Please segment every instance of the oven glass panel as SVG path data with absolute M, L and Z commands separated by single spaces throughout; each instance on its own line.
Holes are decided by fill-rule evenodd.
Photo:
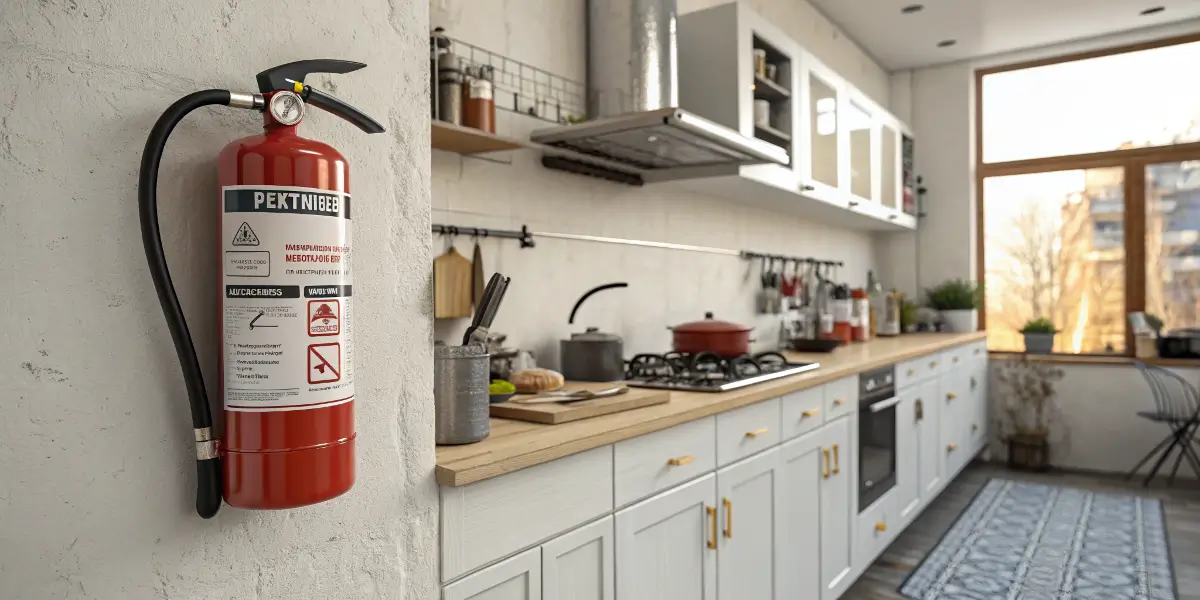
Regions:
M 860 411 L 859 422 L 859 509 L 861 513 L 896 484 L 896 405 L 873 412 L 865 402 Z

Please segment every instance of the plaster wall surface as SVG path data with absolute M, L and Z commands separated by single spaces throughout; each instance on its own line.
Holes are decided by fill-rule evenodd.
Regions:
M 428 8 L 424 3 L 354 0 L 336 5 L 309 0 L 262 3 L 125 0 L 13 0 L 0 13 L 0 175 L 0 239 L 4 240 L 0 367 L 0 571 L 0 596 L 16 599 L 266 599 L 385 598 L 425 600 L 436 597 L 436 487 L 434 483 L 429 255 L 429 163 L 425 60 Z M 387 134 L 369 137 L 331 115 L 312 109 L 301 133 L 338 147 L 350 160 L 354 206 L 358 484 L 347 494 L 322 505 L 280 512 L 253 512 L 224 507 L 215 519 L 203 522 L 194 512 L 194 451 L 183 380 L 144 259 L 136 203 L 136 186 L 143 143 L 154 121 L 173 100 L 208 87 L 254 92 L 257 71 L 302 58 L 342 58 L 363 61 L 370 67 L 354 74 L 308 80 L 361 108 L 388 126 Z M 160 216 L 167 255 L 212 394 L 216 389 L 216 156 L 226 142 L 261 131 L 261 117 L 248 111 L 212 107 L 185 118 L 168 144 L 160 180 Z

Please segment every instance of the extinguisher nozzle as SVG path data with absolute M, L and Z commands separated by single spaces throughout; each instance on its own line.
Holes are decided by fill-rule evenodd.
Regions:
M 213 458 L 202 460 L 197 460 L 197 481 L 196 510 L 200 517 L 208 519 L 216 515 L 222 503 L 221 467 L 219 458 Z

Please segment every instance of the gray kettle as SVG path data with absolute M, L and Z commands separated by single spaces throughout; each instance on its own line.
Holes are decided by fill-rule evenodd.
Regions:
M 623 340 L 618 335 L 601 332 L 595 327 L 588 327 L 584 333 L 573 333 L 570 339 L 560 341 L 560 359 L 561 371 L 565 379 L 574 381 L 597 382 L 608 382 L 624 380 Z M 622 282 L 602 285 L 587 291 L 575 304 L 570 314 L 568 323 L 573 325 L 575 316 L 583 302 L 592 295 L 603 290 L 628 287 L 627 283 Z

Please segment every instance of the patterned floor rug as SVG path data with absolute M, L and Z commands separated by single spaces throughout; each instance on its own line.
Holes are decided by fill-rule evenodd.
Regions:
M 1074 489 L 993 479 L 984 487 L 935 548 L 899 589 L 902 595 L 917 600 L 1176 600 L 1175 587 L 1161 501 L 1134 496 L 1100 494 Z

